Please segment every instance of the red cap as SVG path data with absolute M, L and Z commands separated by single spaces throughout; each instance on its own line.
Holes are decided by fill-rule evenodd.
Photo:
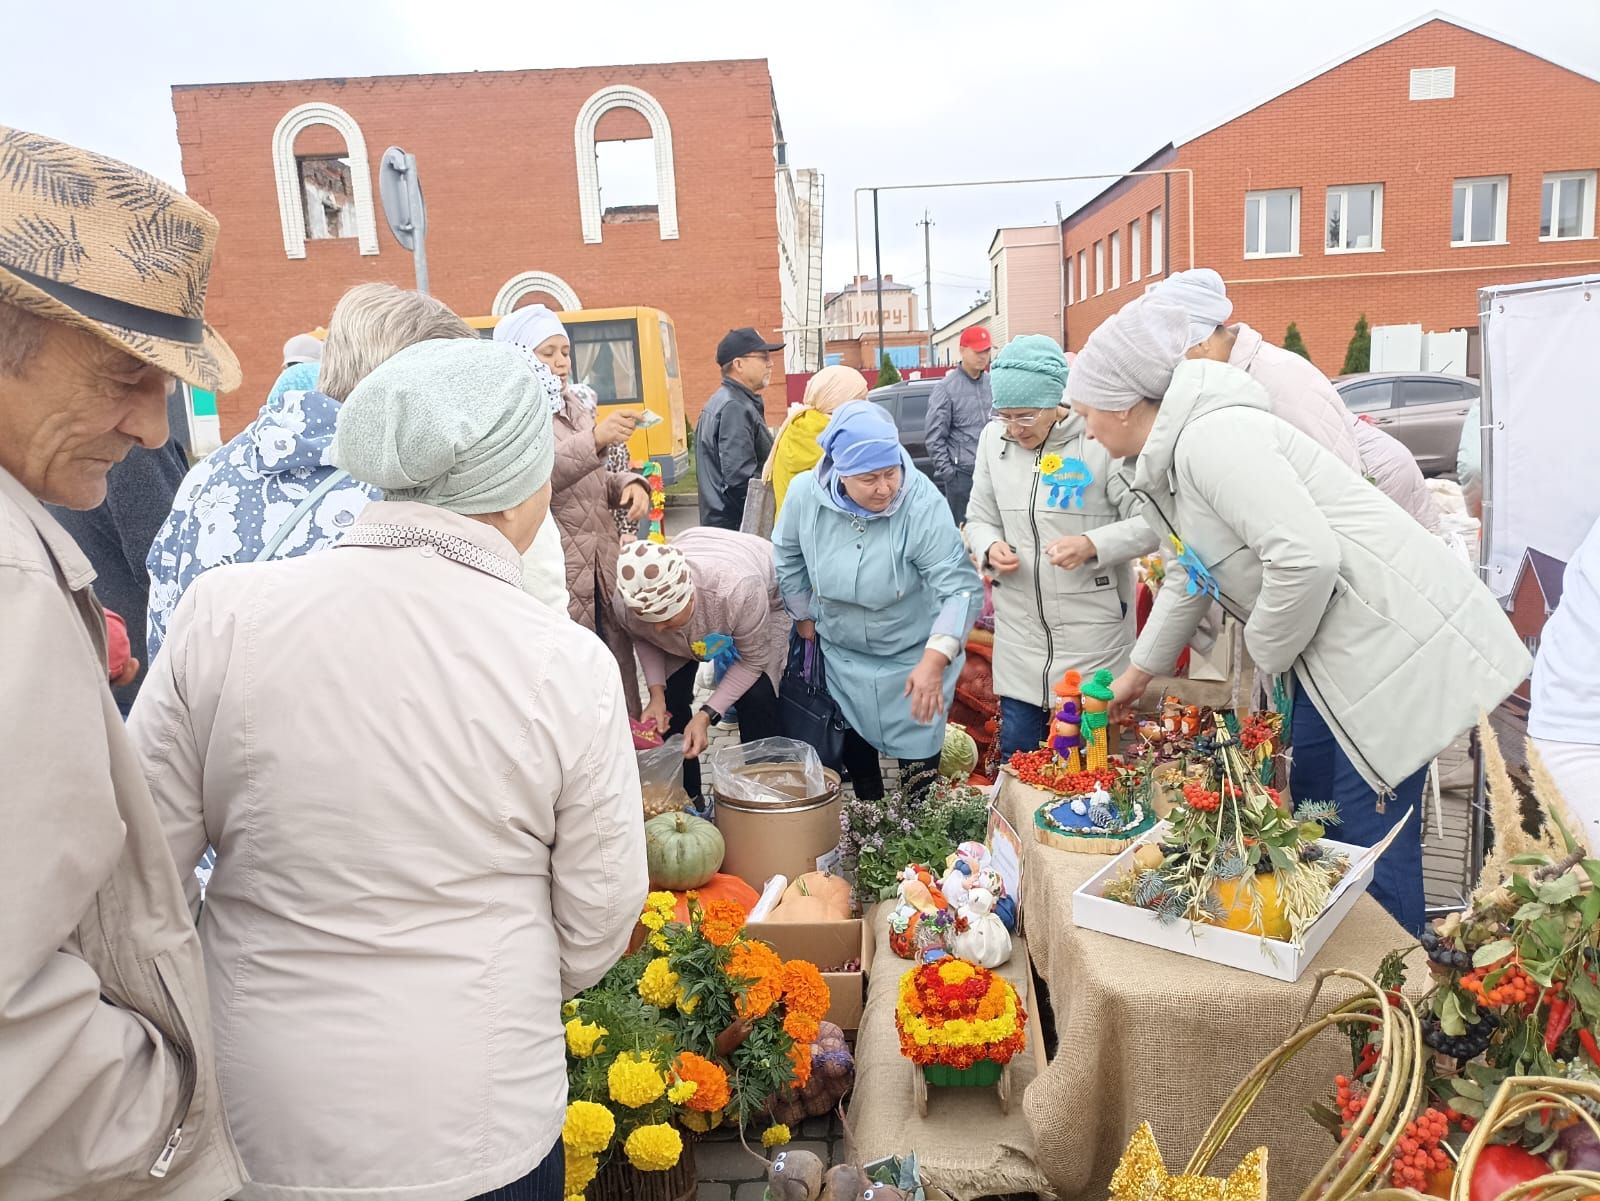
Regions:
M 112 610 L 104 610 L 107 628 L 108 660 L 109 675 L 113 680 L 123 674 L 127 667 L 131 654 L 130 640 L 124 619 Z
M 988 328 L 980 325 L 973 325 L 964 330 L 960 336 L 959 345 L 963 348 L 985 351 L 992 348 L 992 338 Z

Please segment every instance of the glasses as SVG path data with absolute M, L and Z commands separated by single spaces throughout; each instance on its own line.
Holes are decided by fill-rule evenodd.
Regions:
M 994 418 L 995 421 L 1009 428 L 1022 429 L 1030 429 L 1046 417 L 1046 413 L 1043 411 L 1024 417 L 1006 416 L 997 414 Z

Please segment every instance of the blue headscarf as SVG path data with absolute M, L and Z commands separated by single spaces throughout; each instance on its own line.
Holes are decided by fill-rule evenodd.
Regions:
M 315 389 L 319 376 L 320 362 L 306 362 L 293 364 L 283 369 L 272 388 L 267 399 L 267 408 L 279 408 L 278 403 L 287 392 L 303 392 Z
M 851 500 L 842 485 L 845 477 L 869 473 L 897 466 L 908 473 L 912 466 L 900 445 L 896 426 L 885 410 L 869 400 L 848 402 L 835 411 L 818 441 L 824 455 L 816 470 L 818 481 L 830 503 L 846 513 L 869 519 L 888 516 L 898 508 L 906 490 L 904 483 L 886 510 L 880 513 L 868 510 Z

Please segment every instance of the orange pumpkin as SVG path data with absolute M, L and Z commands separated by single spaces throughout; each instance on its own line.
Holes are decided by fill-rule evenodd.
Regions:
M 749 884 L 739 877 L 724 873 L 717 873 L 704 885 L 694 891 L 702 906 L 711 900 L 726 900 L 735 902 L 747 915 L 759 900 L 759 895 Z M 676 899 L 675 920 L 686 923 L 689 919 L 687 891 L 673 893 Z M 641 924 L 636 926 L 629 945 L 629 952 L 637 950 L 645 941 L 649 931 Z
M 1217 897 L 1223 911 L 1223 917 L 1220 923 L 1224 928 L 1287 942 L 1291 935 L 1290 923 L 1284 913 L 1281 900 L 1278 894 L 1278 882 L 1275 874 L 1268 873 L 1255 876 L 1254 884 L 1261 900 L 1261 920 L 1259 924 L 1252 921 L 1252 893 L 1242 885 L 1242 879 L 1221 881 L 1216 886 Z
M 796 878 L 787 888 L 780 902 L 771 913 L 768 920 L 784 922 L 823 922 L 849 919 L 851 915 L 851 886 L 842 878 L 818 871 L 806 873 Z

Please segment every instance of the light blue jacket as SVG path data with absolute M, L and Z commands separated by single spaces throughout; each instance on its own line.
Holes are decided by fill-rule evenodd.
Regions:
M 904 484 L 889 513 L 867 519 L 842 509 L 829 476 L 801 475 L 792 484 L 772 536 L 779 589 L 792 617 L 814 620 L 824 655 L 829 689 L 851 727 L 882 754 L 905 760 L 933 756 L 943 748 L 944 719 L 926 725 L 915 722 L 904 690 L 907 676 L 920 660 L 930 635 L 947 635 L 963 646 L 983 604 L 982 586 L 943 497 L 933 483 L 914 468 L 903 452 Z M 964 657 L 960 651 L 944 673 L 944 699 L 948 710 Z

